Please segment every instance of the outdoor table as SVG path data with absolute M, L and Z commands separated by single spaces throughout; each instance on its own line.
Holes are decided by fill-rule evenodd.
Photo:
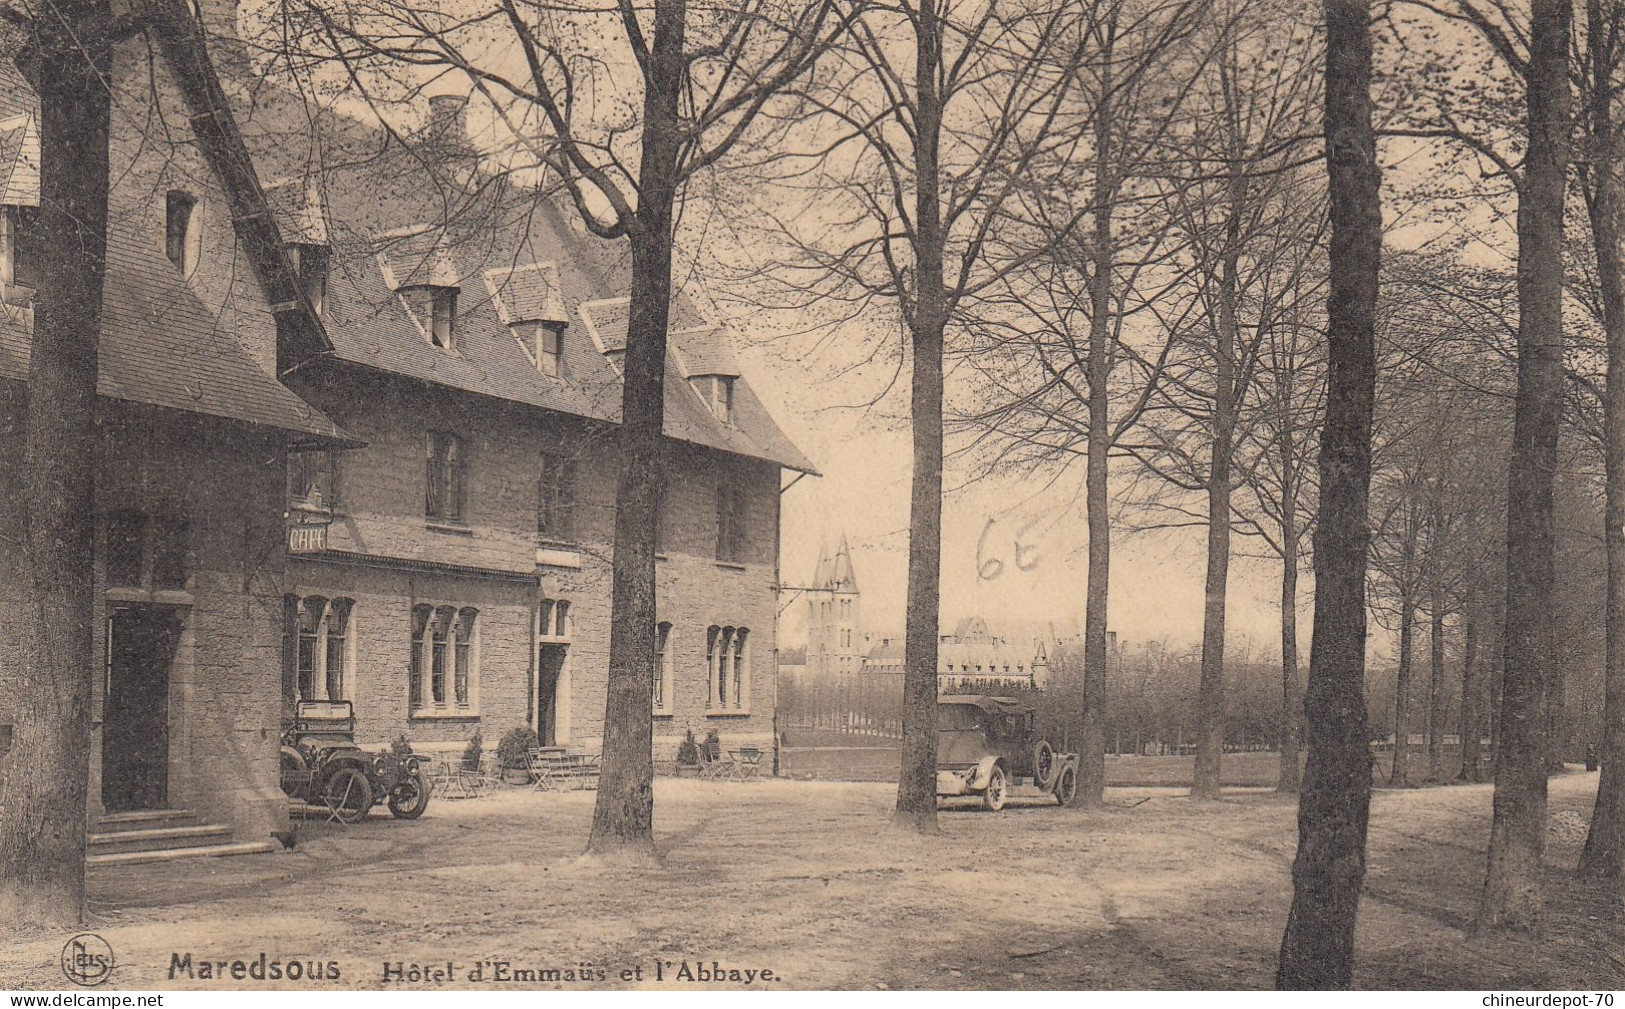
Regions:
M 730 776 L 730 780 L 742 781 L 755 779 L 759 777 L 761 764 L 765 751 L 756 747 L 742 747 L 728 751 L 733 760 L 733 766 Z

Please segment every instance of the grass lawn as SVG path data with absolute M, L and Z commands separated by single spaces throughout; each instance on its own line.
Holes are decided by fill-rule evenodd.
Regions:
M 594 796 L 521 792 L 433 805 L 420 822 L 375 819 L 347 829 L 307 828 L 296 850 L 270 855 L 94 870 L 95 930 L 111 944 L 120 962 L 109 988 L 366 988 L 380 985 L 384 963 L 454 965 L 452 980 L 425 987 L 501 987 L 467 977 L 474 965 L 507 962 L 507 970 L 565 970 L 588 974 L 587 982 L 521 981 L 517 987 L 667 987 L 682 961 L 774 972 L 770 986 L 864 988 L 1268 988 L 1289 896 L 1289 865 L 1295 843 L 1295 805 L 1265 791 L 1197 804 L 1170 790 L 1112 790 L 1104 812 L 1023 805 L 998 814 L 944 809 L 939 837 L 888 836 L 889 785 L 770 780 L 733 784 L 661 779 L 656 788 L 660 869 L 632 869 L 580 859 Z M 1617 989 L 1625 986 L 1625 919 L 1619 903 L 1573 878 L 1580 837 L 1556 831 L 1549 852 L 1549 913 L 1544 936 L 1474 936 L 1468 930 L 1482 872 L 1490 802 L 1488 786 L 1381 792 L 1374 796 L 1367 892 L 1360 919 L 1357 985 L 1367 988 Z M 254 962 L 263 951 L 269 960 L 333 961 L 342 977 L 314 983 L 168 977 L 171 959 Z M 66 935 L 17 936 L 0 951 L 0 976 L 9 986 L 59 991 L 58 957 Z M 1553 814 L 1588 814 L 1596 775 L 1571 773 L 1552 782 Z

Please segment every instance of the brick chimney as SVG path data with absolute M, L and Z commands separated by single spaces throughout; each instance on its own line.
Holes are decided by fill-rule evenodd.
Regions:
M 239 27 L 239 0 L 190 0 L 205 33 L 209 53 L 223 81 L 248 75 L 251 71 L 251 64 Z
M 429 97 L 428 120 L 426 126 L 426 139 L 437 146 L 460 147 L 468 145 L 467 128 L 467 113 L 468 99 L 467 95 L 442 94 Z

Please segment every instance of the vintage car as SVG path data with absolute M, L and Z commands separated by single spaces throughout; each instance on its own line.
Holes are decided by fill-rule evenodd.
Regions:
M 1012 698 L 983 695 L 946 695 L 939 698 L 937 711 L 938 731 L 937 793 L 939 797 L 980 795 L 985 808 L 996 812 L 1004 807 L 1014 787 L 1027 778 L 1039 794 L 1052 794 L 1062 806 L 1070 802 L 1076 790 L 1079 759 L 1076 753 L 1060 753 L 1036 732 L 1034 707 Z
M 281 783 L 284 793 L 311 806 L 324 808 L 347 824 L 362 820 L 376 802 L 386 802 L 393 817 L 412 820 L 422 815 L 428 805 L 430 790 L 418 756 L 365 751 L 354 742 L 355 719 L 350 701 L 301 701 L 283 730 L 281 750 Z

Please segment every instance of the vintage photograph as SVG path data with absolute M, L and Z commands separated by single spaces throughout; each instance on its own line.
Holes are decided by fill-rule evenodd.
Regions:
M 1625 964 L 1625 0 L 0 0 L 0 655 L 0 987 L 22 1006 L 115 992 L 1010 990 L 1471 990 L 1474 1004 L 1611 1007 Z

